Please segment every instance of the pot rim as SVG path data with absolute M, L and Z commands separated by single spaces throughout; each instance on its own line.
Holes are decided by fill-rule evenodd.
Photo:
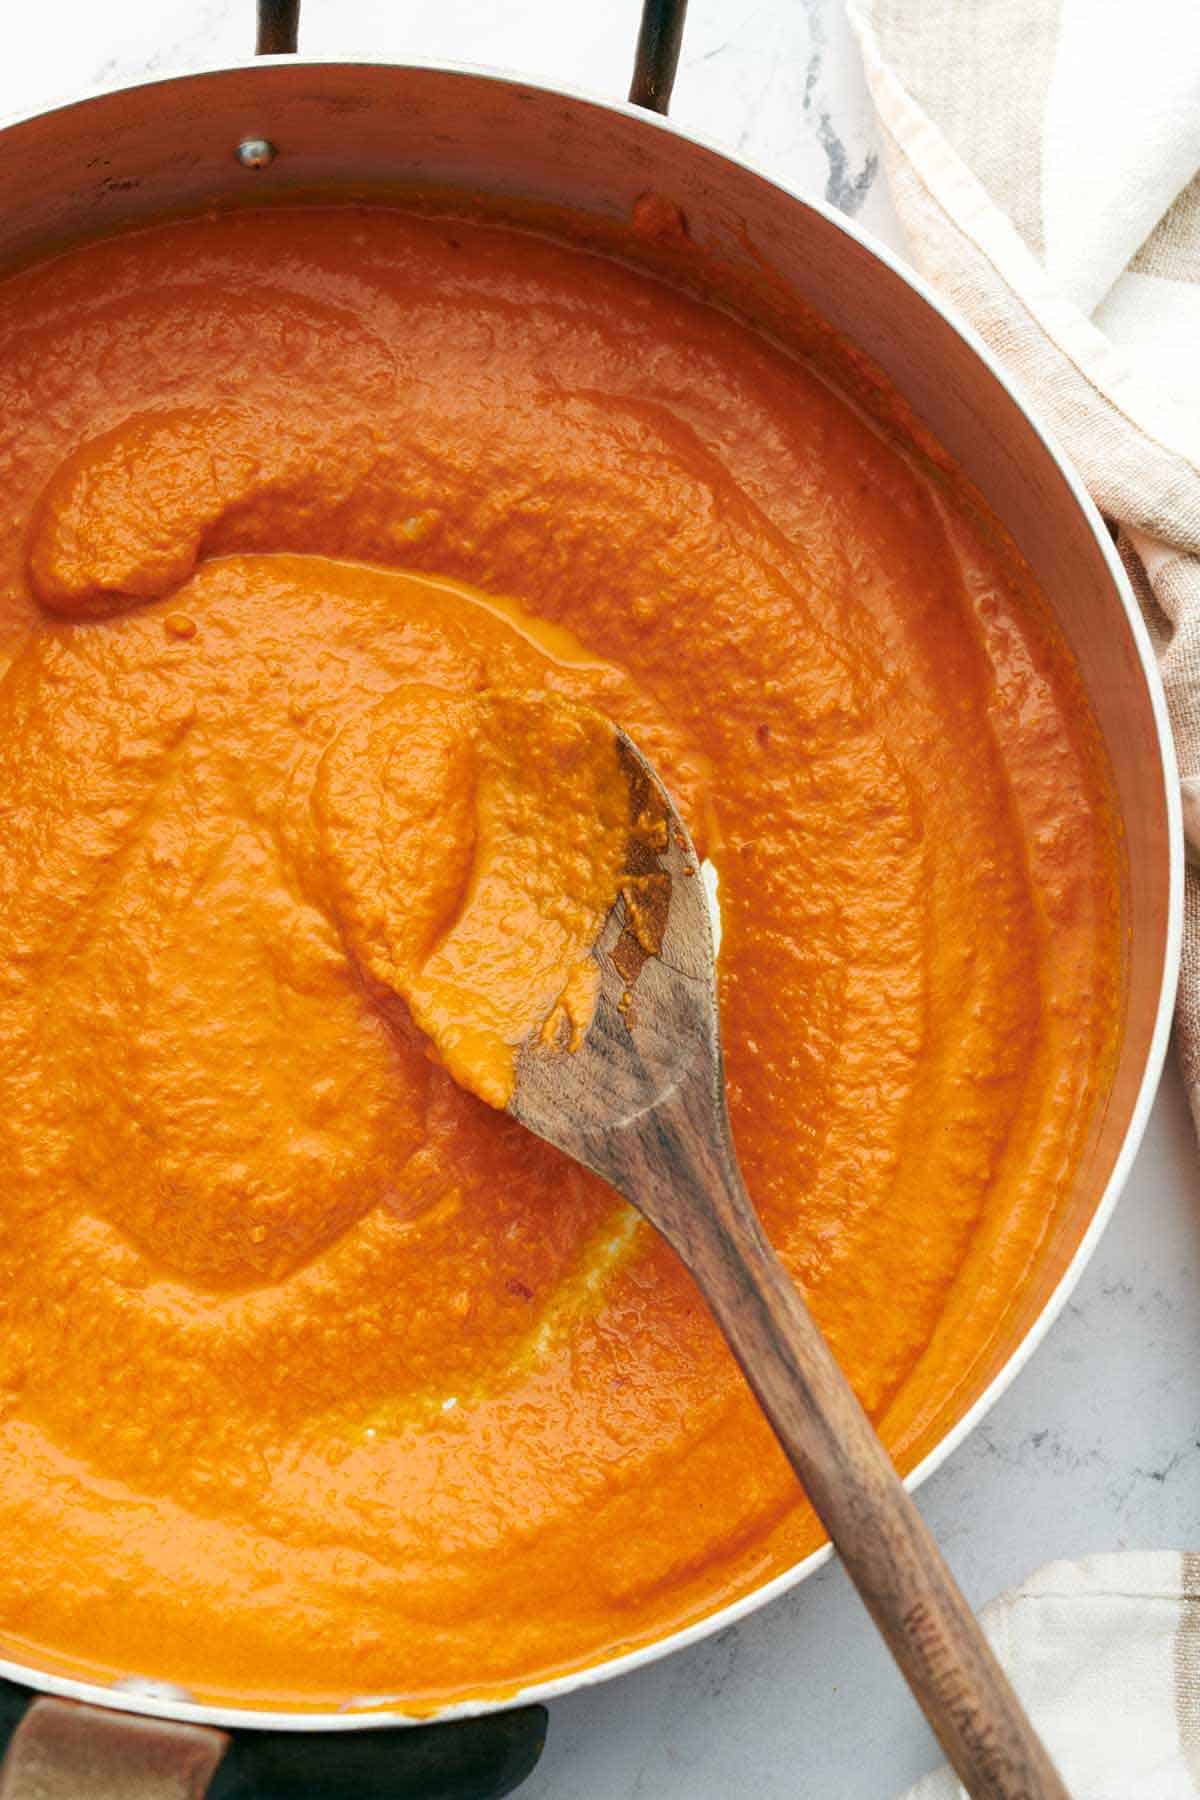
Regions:
M 1017 409 L 1049 455 L 1096 540 L 1129 624 L 1153 716 L 1165 793 L 1168 887 L 1162 975 L 1153 1029 L 1138 1090 L 1117 1158 L 1085 1231 L 1055 1289 L 1007 1361 L 972 1406 L 904 1479 L 912 1492 L 954 1452 L 1008 1388 L 1040 1345 L 1071 1295 L 1110 1219 L 1142 1142 L 1159 1083 L 1170 1034 L 1182 946 L 1184 846 L 1178 769 L 1164 691 L 1147 629 L 1112 538 L 1076 470 L 1047 428 L 1031 414 L 999 362 L 971 324 L 896 252 L 825 201 L 799 193 L 710 138 L 646 108 L 493 66 L 418 58 L 394 60 L 277 55 L 222 62 L 98 86 L 92 91 L 0 118 L 0 131 L 120 93 L 137 93 L 206 78 L 273 67 L 415 71 L 442 74 L 530 90 L 616 114 L 684 139 L 764 182 L 784 201 L 814 211 L 896 275 L 956 332 Z M 114 1710 L 221 1727 L 291 1732 L 318 1730 L 347 1731 L 444 1723 L 549 1700 L 632 1672 L 732 1625 L 799 1584 L 833 1557 L 829 1542 L 788 1569 L 729 1604 L 646 1645 L 514 1690 L 414 1712 L 373 1696 L 335 1710 L 296 1707 L 285 1711 L 192 1701 L 166 1683 L 131 1677 L 123 1687 L 59 1675 L 0 1656 L 0 1677 L 32 1689 Z

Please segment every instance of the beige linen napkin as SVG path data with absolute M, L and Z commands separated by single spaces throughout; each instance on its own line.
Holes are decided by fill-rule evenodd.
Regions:
M 1052 1564 L 983 1610 L 988 1635 L 1040 1729 L 1074 1800 L 1193 1800 L 1200 1791 L 1200 1557 L 1166 1553 L 1130 1553 Z M 947 1768 L 917 1783 L 904 1800 L 959 1800 L 963 1790 Z
M 1032 408 L 1066 447 L 1104 514 L 1119 528 L 1119 546 L 1158 650 L 1180 761 L 1189 852 L 1178 1039 L 1193 1116 L 1200 1123 L 1200 7 L 1188 0 L 939 0 L 847 0 L 880 122 L 891 190 L 913 261 L 971 322 L 1003 361 Z

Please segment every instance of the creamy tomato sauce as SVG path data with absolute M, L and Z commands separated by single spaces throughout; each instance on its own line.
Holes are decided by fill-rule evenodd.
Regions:
M 909 1463 L 948 1407 L 961 1411 L 1062 1216 L 1109 1065 L 1118 1001 L 1119 862 L 1113 808 L 1079 679 L 1015 556 L 954 490 L 807 367 L 726 314 L 602 256 L 499 226 L 332 208 L 212 217 L 84 248 L 0 284 L 0 981 L 0 1650 L 63 1668 L 166 1678 L 207 1696 L 298 1702 L 392 1695 L 413 1706 L 513 1686 L 642 1643 L 743 1593 L 818 1545 L 818 1528 L 682 1268 L 612 1193 L 459 1085 L 428 1054 L 420 1017 L 456 1020 L 511 853 L 541 814 L 536 775 L 499 779 L 516 707 L 588 706 L 623 725 L 660 769 L 719 870 L 723 931 L 719 971 L 732 1117 L 749 1189 L 886 1441 Z M 587 867 L 567 861 L 544 885 L 567 898 L 545 966 L 513 966 L 483 1059 L 499 1083 L 518 1011 L 588 1002 L 568 981 L 595 902 Z

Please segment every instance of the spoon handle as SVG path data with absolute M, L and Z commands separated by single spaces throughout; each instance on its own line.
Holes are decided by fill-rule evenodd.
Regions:
M 802 1298 L 761 1230 L 730 1152 L 728 1159 L 682 1158 L 673 1173 L 694 1185 L 670 1211 L 689 1220 L 685 1232 L 659 1226 L 680 1252 L 884 1639 L 968 1793 L 991 1800 L 1069 1800 L 1065 1788 L 911 1498 Z

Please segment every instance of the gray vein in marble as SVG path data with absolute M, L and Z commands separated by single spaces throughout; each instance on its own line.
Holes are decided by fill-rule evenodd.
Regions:
M 828 42 L 828 37 L 823 10 L 820 4 L 814 4 L 814 0 L 804 0 L 810 38 L 810 52 L 806 69 L 802 102 L 804 111 L 809 112 L 816 86 L 823 69 Z
M 878 171 L 878 158 L 875 152 L 869 152 L 857 174 L 850 176 L 848 153 L 842 139 L 835 128 L 830 113 L 822 112 L 818 120 L 817 136 L 828 160 L 829 172 L 825 190 L 825 200 L 850 216 L 854 216 L 860 211 Z
M 809 53 L 803 84 L 802 111 L 810 115 L 818 96 L 823 103 L 818 115 L 816 135 L 827 161 L 828 171 L 825 187 L 825 200 L 849 216 L 856 216 L 863 206 L 878 171 L 878 157 L 873 149 L 867 153 L 858 172 L 850 175 L 850 154 L 841 133 L 834 124 L 834 114 L 823 91 L 822 77 L 829 45 L 829 35 L 826 8 L 821 0 L 803 0 L 809 37 Z

